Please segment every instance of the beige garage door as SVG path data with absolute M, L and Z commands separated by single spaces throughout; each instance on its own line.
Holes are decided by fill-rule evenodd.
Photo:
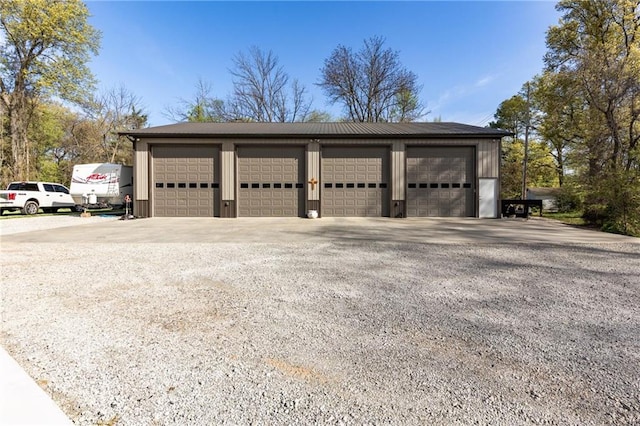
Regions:
M 153 168 L 153 194 L 154 216 L 165 217 L 208 217 L 219 216 L 219 207 L 216 202 L 219 198 L 218 164 L 219 148 L 215 146 L 152 146 Z
M 304 147 L 238 147 L 238 181 L 239 185 L 238 194 L 238 215 L 245 217 L 301 217 L 304 213 Z
M 466 217 L 475 215 L 475 201 L 474 192 L 475 186 L 474 147 L 409 147 L 407 151 L 407 217 Z
M 322 151 L 321 214 L 327 217 L 335 216 L 340 217 L 372 217 L 389 216 L 389 159 L 388 149 L 384 147 L 325 147 Z

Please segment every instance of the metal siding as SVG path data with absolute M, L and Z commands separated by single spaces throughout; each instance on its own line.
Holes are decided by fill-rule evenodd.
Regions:
M 148 144 L 143 141 L 137 141 L 135 145 L 134 168 L 135 172 L 134 183 L 134 200 L 149 200 L 149 151 Z
M 213 183 L 220 185 L 217 177 L 219 152 L 219 147 L 202 145 L 182 146 L 161 145 L 152 147 L 153 165 L 153 194 L 154 216 L 167 217 L 212 217 L 219 213 L 219 206 L 217 202 L 219 198 L 219 189 L 213 187 Z M 206 184 L 206 189 L 200 186 Z M 180 187 L 183 183 L 185 187 Z
M 221 196 L 222 200 L 229 201 L 235 200 L 235 148 L 233 143 L 229 142 L 222 143 L 221 160 L 221 180 L 220 184 L 221 188 Z
M 477 173 L 479 178 L 487 176 L 490 172 L 491 151 L 487 151 L 487 143 L 484 141 L 480 141 L 477 148 Z
M 407 151 L 407 217 L 461 217 L 474 216 L 475 208 L 475 190 L 476 180 L 474 162 L 474 147 L 409 147 Z
M 320 145 L 318 142 L 312 142 L 307 145 L 306 162 L 306 167 L 307 171 L 306 175 L 307 179 L 307 199 L 311 201 L 318 201 L 320 197 Z M 312 179 L 318 182 L 314 185 L 309 183 Z
M 322 180 L 321 214 L 326 217 L 334 216 L 343 217 L 372 217 L 389 216 L 389 165 L 390 155 L 387 147 L 370 147 L 323 147 L 321 164 L 322 172 Z M 376 185 L 370 189 L 369 185 Z
M 478 178 L 491 178 L 498 177 L 499 173 L 500 155 L 500 145 L 498 140 L 479 140 L 477 152 L 478 158 L 477 162 L 478 174 Z
M 240 146 L 238 150 L 238 210 L 239 216 L 259 217 L 299 217 L 303 215 L 304 205 L 304 147 L 254 147 Z M 292 185 L 288 189 L 286 185 Z
M 134 202 L 133 209 L 133 213 L 136 217 L 140 217 L 145 218 L 152 216 L 150 214 L 149 205 L 149 201 L 145 200 L 137 200 L 135 201 Z
M 392 174 L 391 185 L 392 191 L 391 200 L 404 200 L 406 195 L 405 193 L 406 183 L 405 177 L 406 171 L 406 153 L 405 144 L 402 142 L 394 142 L 391 153 L 392 157 Z

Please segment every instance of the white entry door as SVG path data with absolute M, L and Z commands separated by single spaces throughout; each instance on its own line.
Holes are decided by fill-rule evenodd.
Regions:
M 498 218 L 498 180 L 495 178 L 479 178 L 479 218 Z

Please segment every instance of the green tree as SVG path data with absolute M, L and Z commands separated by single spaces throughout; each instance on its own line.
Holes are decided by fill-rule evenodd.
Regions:
M 97 54 L 100 35 L 87 21 L 89 13 L 85 5 L 79 0 L 3 0 L 0 4 L 0 27 L 3 34 L 0 59 L 0 104 L 9 117 L 9 126 L 11 146 L 10 173 L 13 179 L 27 180 L 32 167 L 31 150 L 28 133 L 30 123 L 39 100 L 55 96 L 66 101 L 79 102 L 86 98 L 94 83 L 92 75 L 87 65 L 91 53 Z
M 578 152 L 580 144 L 584 139 L 583 122 L 587 105 L 574 81 L 563 73 L 556 73 L 546 72 L 534 80 L 533 100 L 536 107 L 540 112 L 540 118 L 535 130 L 547 144 L 554 159 L 559 185 L 563 186 L 567 169 L 569 167 L 575 170 L 579 165 L 581 158 L 571 154 Z
M 522 194 L 522 172 L 524 156 L 524 145 L 521 138 L 526 124 L 527 110 L 527 101 L 520 95 L 515 95 L 510 98 L 502 102 L 498 107 L 494 116 L 496 120 L 489 123 L 489 127 L 503 129 L 514 133 L 513 137 L 504 138 L 502 145 L 501 156 L 501 180 L 500 184 L 501 190 L 501 198 L 506 199 L 521 198 Z
M 422 88 L 418 83 L 418 79 L 416 75 L 401 65 L 398 52 L 384 47 L 384 37 L 373 37 L 366 40 L 360 51 L 354 52 L 351 48 L 339 45 L 324 62 L 319 85 L 332 103 L 343 104 L 347 120 L 357 122 L 413 121 L 425 115 L 424 109 L 419 100 L 419 94 Z
M 640 0 L 585 1 L 563 0 L 556 6 L 563 14 L 560 24 L 550 28 L 547 34 L 548 51 L 545 58 L 547 72 L 562 75 L 569 79 L 586 106 L 579 119 L 573 122 L 580 130 L 581 139 L 577 148 L 584 160 L 584 175 L 582 179 L 585 192 L 586 218 L 603 223 L 610 229 L 630 233 L 639 233 L 640 202 L 630 194 L 640 180 L 640 18 Z
M 528 149 L 528 164 L 527 183 L 528 187 L 559 187 L 559 182 L 555 160 L 546 142 L 538 137 L 530 141 Z
M 522 190 L 522 167 L 524 155 L 524 143 L 519 139 L 505 139 L 502 145 L 500 179 L 501 199 L 517 199 L 521 198 Z
M 527 123 L 527 101 L 522 95 L 518 94 L 502 102 L 498 107 L 494 115 L 495 121 L 489 123 L 489 127 L 503 129 L 514 133 L 513 139 L 520 140 L 524 134 L 524 130 Z
M 70 173 L 70 167 L 68 167 L 68 159 L 57 149 L 67 130 L 65 124 L 72 114 L 68 109 L 59 104 L 51 103 L 40 103 L 35 109 L 28 132 L 28 137 L 32 142 L 30 156 L 35 159 L 34 164 L 35 177 L 40 180 L 59 182 L 65 183 L 69 181 Z
M 412 122 L 427 114 L 422 107 L 419 99 L 416 93 L 407 88 L 406 88 L 399 91 L 396 95 L 394 104 L 386 113 L 386 117 L 383 121 L 392 122 Z

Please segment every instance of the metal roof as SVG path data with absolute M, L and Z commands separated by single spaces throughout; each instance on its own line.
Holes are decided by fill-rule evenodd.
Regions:
M 450 138 L 468 137 L 499 138 L 511 135 L 511 133 L 500 129 L 488 128 L 450 122 L 412 123 L 355 123 L 351 122 L 325 123 L 250 123 L 231 122 L 233 123 L 180 123 L 121 132 L 119 134 L 134 137 L 143 137 L 147 138 L 158 137 L 231 137 L 236 138 L 249 137 L 253 138 L 260 137 L 268 138 L 283 137 L 308 137 L 327 138 L 350 137 L 385 138 L 394 137 L 415 138 L 422 137 L 433 138 L 437 137 Z

